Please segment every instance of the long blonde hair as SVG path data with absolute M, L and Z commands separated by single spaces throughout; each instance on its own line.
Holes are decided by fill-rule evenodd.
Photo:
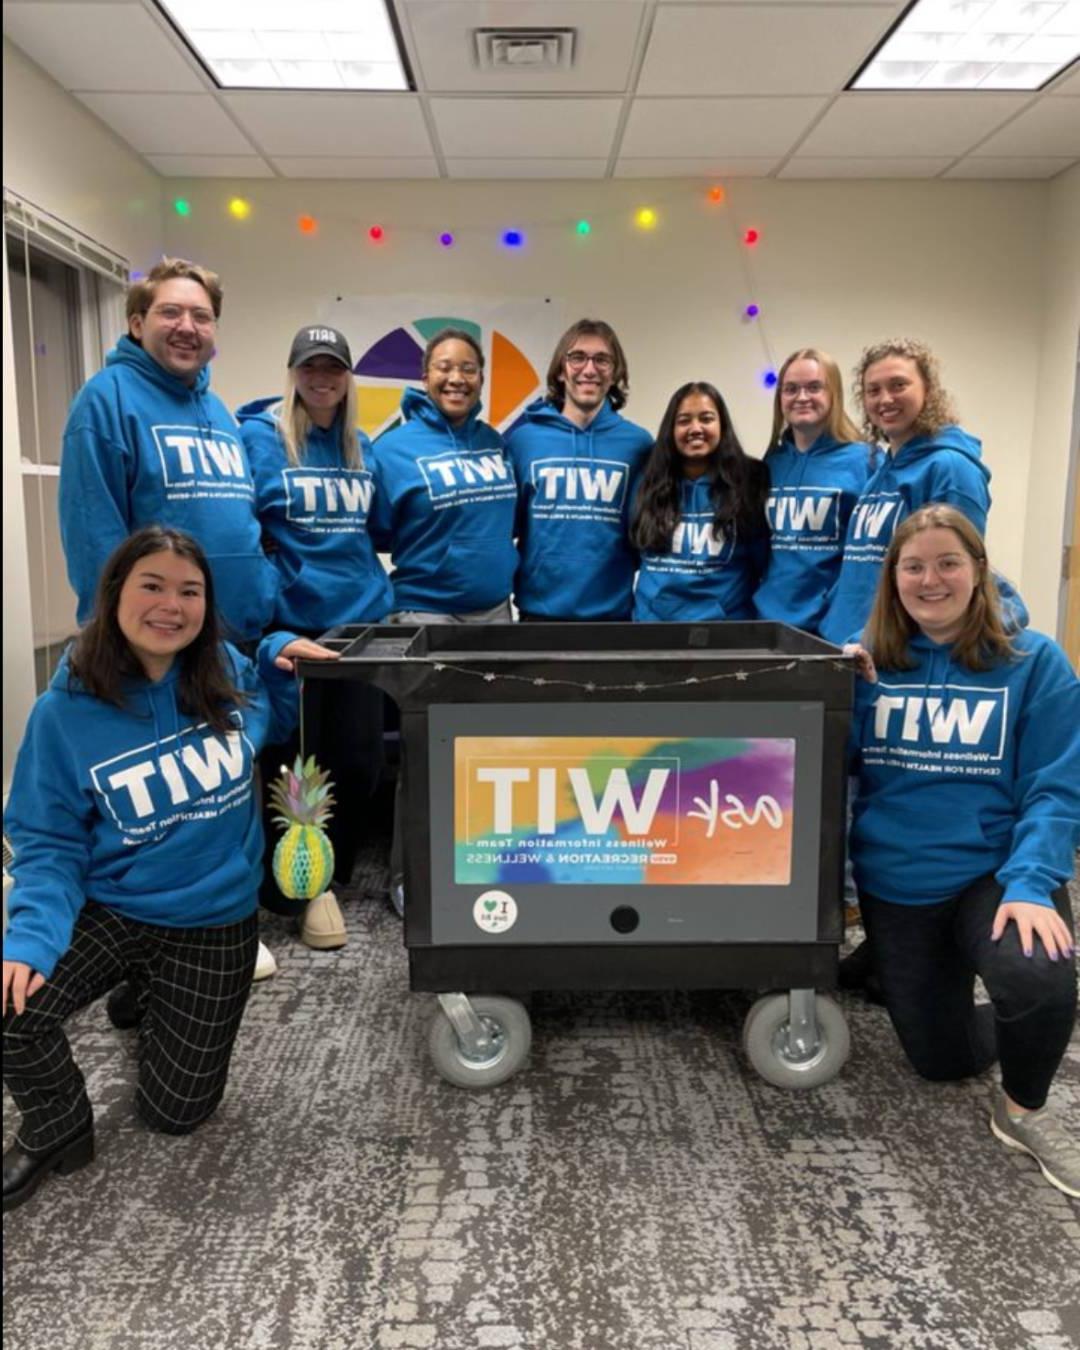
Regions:
M 826 424 L 827 431 L 834 440 L 843 443 L 860 442 L 860 431 L 845 411 L 842 379 L 839 367 L 835 360 L 821 349 L 803 348 L 795 351 L 785 360 L 780 369 L 775 387 L 772 428 L 770 435 L 770 448 L 779 444 L 787 427 L 781 408 L 781 391 L 788 368 L 797 360 L 812 360 L 818 363 L 824 375 L 824 381 L 830 397 L 830 408 Z
M 273 410 L 289 464 L 295 468 L 304 465 L 307 442 L 314 424 L 298 392 L 294 369 L 288 369 L 286 376 L 286 387 L 282 401 Z M 351 469 L 364 468 L 357 430 L 358 399 L 355 381 L 350 371 L 345 396 L 340 407 L 340 427 L 342 460 L 344 467 Z
M 879 668 L 890 670 L 911 670 L 918 664 L 908 648 L 919 627 L 902 605 L 896 582 L 897 565 L 904 546 L 917 534 L 931 528 L 946 528 L 955 534 L 976 568 L 976 583 L 960 632 L 951 644 L 954 659 L 969 670 L 984 671 L 1016 657 L 1017 652 L 1003 622 L 999 594 L 980 534 L 970 520 L 957 508 L 943 504 L 930 504 L 909 515 L 896 529 L 888 549 L 865 634 L 865 642 Z

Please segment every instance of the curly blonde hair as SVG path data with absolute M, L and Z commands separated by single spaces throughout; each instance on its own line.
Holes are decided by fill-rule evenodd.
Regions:
M 880 440 L 880 432 L 869 420 L 866 413 L 863 394 L 865 375 L 869 367 L 889 357 L 900 357 L 914 362 L 925 386 L 926 394 L 923 407 L 912 429 L 912 435 L 933 435 L 943 427 L 957 422 L 958 416 L 951 396 L 943 385 L 938 361 L 926 343 L 907 337 L 886 340 L 865 348 L 854 370 L 853 394 L 862 413 L 864 430 L 870 440 Z

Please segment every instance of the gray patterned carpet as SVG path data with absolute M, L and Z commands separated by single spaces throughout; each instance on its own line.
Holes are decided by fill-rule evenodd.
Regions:
M 272 916 L 263 925 L 281 971 L 253 991 L 226 1100 L 215 1120 L 185 1140 L 148 1135 L 130 1111 L 133 1039 L 109 1029 L 100 1004 L 73 1020 L 70 1030 L 97 1109 L 98 1161 L 70 1178 L 50 1180 L 27 1206 L 5 1218 L 4 1344 L 11 1350 L 190 1350 L 279 1347 L 302 1350 L 818 1350 L 834 1347 L 1069 1350 L 1080 1343 L 1080 1206 L 1045 1184 L 1030 1159 L 1002 1149 L 986 1127 L 991 1078 L 949 1087 L 918 1083 L 905 1065 L 882 1010 L 845 997 L 854 1052 L 839 1078 L 811 1094 L 787 1094 L 760 1081 L 741 1059 L 738 1035 L 751 994 L 548 995 L 533 1000 L 534 1046 L 528 1070 L 486 1094 L 453 1089 L 436 1076 L 425 1054 L 431 996 L 409 994 L 399 925 L 377 894 L 384 883 L 383 849 L 371 848 L 345 905 L 351 941 L 342 953 L 309 952 Z M 1080 1037 L 1074 1037 L 1054 1098 L 1080 1123 Z M 14 1123 L 5 1097 L 5 1138 Z

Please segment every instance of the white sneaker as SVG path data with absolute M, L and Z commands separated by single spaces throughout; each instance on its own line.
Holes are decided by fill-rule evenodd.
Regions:
M 1019 1117 L 1012 1117 L 1008 1114 L 1004 1092 L 998 1092 L 990 1119 L 991 1128 L 995 1136 L 1009 1148 L 1021 1150 L 1033 1157 L 1048 1182 L 1069 1196 L 1080 1199 L 1080 1140 L 1061 1118 L 1046 1107 Z
M 343 947 L 347 941 L 347 933 L 343 917 L 335 895 L 328 889 L 308 903 L 300 920 L 300 937 L 306 946 L 320 950 L 331 950 Z
M 276 973 L 278 968 L 276 960 L 268 948 L 260 941 L 258 945 L 258 953 L 253 977 L 253 981 L 257 982 L 271 977 Z

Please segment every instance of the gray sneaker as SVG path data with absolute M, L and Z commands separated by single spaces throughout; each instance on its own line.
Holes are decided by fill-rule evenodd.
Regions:
M 1012 1118 L 1007 1114 L 1005 1094 L 999 1092 L 990 1118 L 991 1132 L 1008 1147 L 1024 1151 L 1034 1158 L 1048 1182 L 1069 1196 L 1080 1198 L 1080 1138 L 1046 1107 L 1019 1118 Z

